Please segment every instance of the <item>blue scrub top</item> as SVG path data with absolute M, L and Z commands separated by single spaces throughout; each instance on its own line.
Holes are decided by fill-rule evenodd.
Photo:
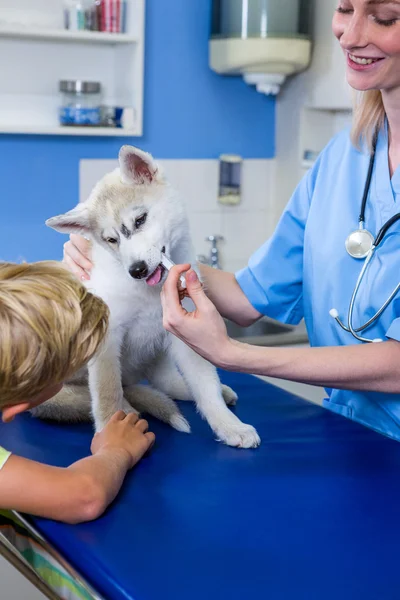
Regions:
M 286 323 L 298 324 L 304 316 L 311 347 L 362 344 L 341 328 L 329 314 L 330 309 L 336 308 L 342 321 L 347 324 L 349 304 L 363 261 L 349 256 L 345 248 L 345 241 L 349 233 L 357 228 L 360 209 L 370 158 L 367 152 L 360 152 L 351 143 L 347 129 L 335 137 L 320 155 L 316 163 L 299 184 L 279 222 L 274 234 L 251 258 L 247 267 L 236 274 L 237 281 L 252 305 L 261 313 Z M 378 248 L 366 272 L 357 297 L 353 315 L 353 324 L 355 328 L 363 324 L 376 313 L 400 281 L 400 220 L 388 232 Z M 325 407 L 400 441 L 400 394 L 392 394 L 326 389 L 328 397 L 324 402 Z M 390 179 L 388 156 L 388 137 L 386 128 L 379 133 L 374 169 L 366 209 L 365 226 L 374 236 L 385 222 L 400 210 L 400 167 Z M 400 340 L 400 295 L 399 293 L 377 321 L 361 334 L 371 339 L 378 338 Z

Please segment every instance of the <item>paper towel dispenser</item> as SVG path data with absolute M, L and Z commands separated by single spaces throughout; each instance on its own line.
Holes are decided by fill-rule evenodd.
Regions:
M 213 0 L 211 36 L 209 44 L 210 68 L 220 74 L 235 75 L 242 74 L 247 83 L 256 85 L 258 91 L 268 94 L 276 94 L 286 77 L 307 68 L 311 58 L 311 0 Z

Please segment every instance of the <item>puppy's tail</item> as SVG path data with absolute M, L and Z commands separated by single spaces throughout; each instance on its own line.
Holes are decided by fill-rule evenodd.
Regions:
M 172 400 L 164 393 L 146 385 L 136 385 L 124 389 L 124 396 L 129 403 L 140 412 L 147 413 L 170 425 L 177 430 L 186 433 L 190 433 L 190 425 L 180 411 L 176 403 Z
M 47 420 L 53 420 L 61 422 L 71 422 L 69 423 L 91 420 L 91 400 L 88 387 L 84 385 L 74 385 L 66 384 L 58 394 L 53 398 L 34 408 L 30 412 L 35 416 Z
M 91 420 L 91 399 L 89 390 L 86 385 L 72 385 L 68 384 L 53 398 L 31 410 L 33 416 L 48 420 L 71 423 Z M 190 425 L 179 410 L 175 402 L 163 393 L 149 386 L 137 385 L 124 389 L 124 397 L 139 412 L 147 413 L 170 425 L 178 431 L 190 433 Z

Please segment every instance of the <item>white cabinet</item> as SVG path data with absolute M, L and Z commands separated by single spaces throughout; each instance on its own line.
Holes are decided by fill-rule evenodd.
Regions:
M 352 114 L 350 110 L 332 110 L 308 108 L 304 108 L 301 113 L 300 122 L 300 162 L 303 170 L 307 170 L 312 167 L 315 160 L 318 155 L 333 137 L 335 135 L 347 127 L 351 126 Z M 309 152 L 313 157 L 310 161 L 306 160 Z
M 335 134 L 350 125 L 352 116 L 352 104 L 351 91 L 345 79 L 345 60 L 338 42 L 333 34 L 331 25 L 334 12 L 338 4 L 338 0 L 315 0 L 313 14 L 314 24 L 312 64 L 308 70 L 290 79 L 277 98 L 276 117 L 276 141 L 277 153 L 275 162 L 276 176 L 276 187 L 275 192 L 277 217 L 278 218 L 301 178 L 314 162 L 313 158 L 317 156 Z
M 62 29 L 63 0 L 47 1 L 46 22 L 55 22 L 55 27 L 32 27 L 0 22 L 0 133 L 22 133 L 75 135 L 138 136 L 142 134 L 143 110 L 143 87 L 144 25 L 145 0 L 129 0 L 127 15 L 127 33 L 109 33 L 86 31 L 68 31 Z M 58 110 L 60 103 L 59 80 L 78 79 L 101 82 L 103 93 L 102 104 L 109 106 L 120 106 L 127 109 L 124 128 L 104 127 L 63 127 L 59 125 Z M 6 11 L 8 7 L 24 9 L 24 0 L 0 0 L 0 10 Z
M 314 108 L 332 110 L 350 110 L 352 105 L 351 90 L 346 81 L 345 74 L 345 57 L 338 41 L 333 34 L 331 25 L 333 16 L 338 4 L 338 0 L 316 0 L 314 15 L 314 49 L 311 67 L 307 75 L 307 106 Z
M 352 91 L 346 80 L 346 60 L 339 43 L 332 31 L 332 19 L 338 4 L 338 0 L 315 0 L 314 25 L 314 48 L 311 66 L 304 78 L 304 103 L 300 116 L 300 159 L 303 170 L 312 166 L 312 161 L 304 160 L 308 153 L 315 155 L 319 153 L 336 133 L 351 124 L 352 98 Z

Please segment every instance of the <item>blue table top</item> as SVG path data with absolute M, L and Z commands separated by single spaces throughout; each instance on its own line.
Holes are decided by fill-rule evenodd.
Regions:
M 235 411 L 243 420 L 256 426 L 262 438 L 262 446 L 256 450 L 237 450 L 214 442 L 211 431 L 189 403 L 180 403 L 192 426 L 192 435 L 181 434 L 152 419 L 151 426 L 157 435 L 156 448 L 129 474 L 120 496 L 102 518 L 93 523 L 71 526 L 36 518 L 31 519 L 34 525 L 107 600 L 213 600 L 259 598 L 271 600 L 356 600 L 399 600 L 398 570 L 400 541 L 400 444 L 250 376 L 222 373 L 222 379 L 239 393 L 239 403 Z M 70 427 L 40 422 L 24 414 L 12 424 L 0 426 L 0 444 L 21 455 L 63 467 L 88 454 L 91 435 L 89 424 Z

